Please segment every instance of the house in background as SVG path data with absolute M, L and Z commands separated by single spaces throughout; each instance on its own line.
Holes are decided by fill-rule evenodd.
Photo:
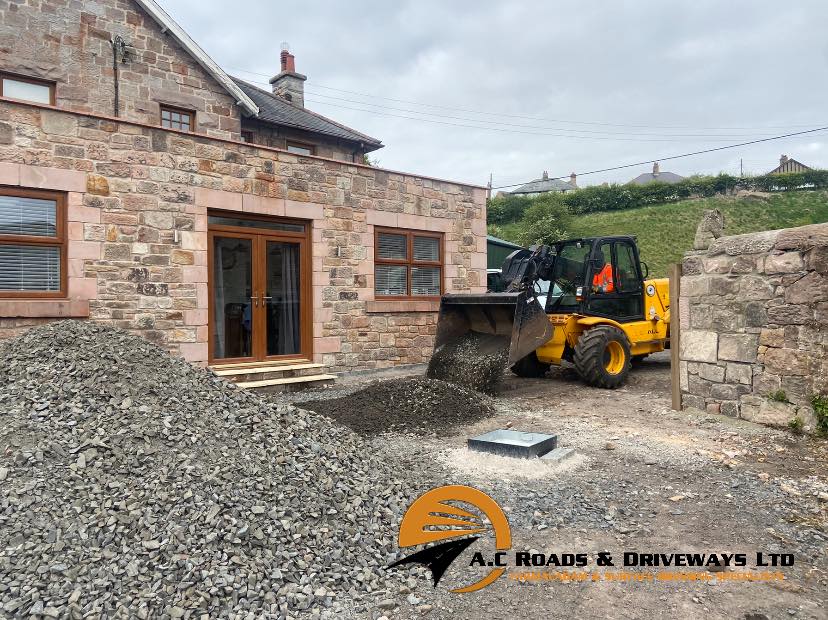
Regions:
M 670 184 L 680 182 L 686 178 L 671 172 L 661 172 L 660 167 L 658 162 L 654 162 L 652 172 L 650 173 L 644 173 L 629 181 L 629 184 L 643 185 L 654 182 L 668 183 Z
M 135 332 L 192 362 L 220 367 L 241 377 L 251 368 L 291 368 L 292 373 L 356 370 L 425 362 L 432 352 L 440 297 L 443 293 L 484 293 L 486 260 L 485 188 L 362 165 L 364 154 L 382 146 L 380 141 L 305 109 L 302 77 L 286 49 L 270 93 L 227 75 L 154 0 L 49 0 L 47 9 L 39 3 L 0 3 L 0 190 L 0 339 L 48 321 L 71 318 L 102 322 Z M 298 381 L 306 378 L 287 375 L 273 381 Z
M 812 170 L 812 168 L 801 163 L 794 159 L 784 154 L 780 156 L 780 161 L 779 165 L 768 173 L 769 174 L 800 173 Z
M 569 176 L 569 181 L 565 181 L 558 178 L 550 178 L 547 171 L 543 171 L 541 178 L 520 186 L 508 194 L 521 196 L 532 197 L 547 193 L 562 193 L 578 189 L 577 184 L 577 178 L 574 172 Z

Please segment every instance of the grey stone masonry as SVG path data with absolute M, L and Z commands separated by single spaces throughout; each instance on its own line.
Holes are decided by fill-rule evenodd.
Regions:
M 682 265 L 681 298 L 680 378 L 683 407 L 703 409 L 761 423 L 784 426 L 797 417 L 801 418 L 807 431 L 814 431 L 816 420 L 810 403 L 813 395 L 828 395 L 828 223 L 802 227 L 718 238 L 706 250 L 687 252 Z

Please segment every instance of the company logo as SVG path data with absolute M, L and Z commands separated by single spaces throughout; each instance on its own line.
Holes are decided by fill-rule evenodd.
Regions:
M 422 564 L 430 569 L 435 587 L 450 565 L 462 552 L 479 539 L 479 535 L 491 528 L 497 551 L 502 552 L 511 549 L 511 531 L 505 514 L 495 500 L 478 489 L 461 485 L 447 485 L 430 490 L 413 502 L 406 512 L 400 525 L 398 541 L 400 547 L 407 548 L 438 542 L 392 564 L 388 568 L 410 563 Z M 475 592 L 489 585 L 502 576 L 506 569 L 498 567 L 491 569 L 486 576 L 469 585 L 451 590 L 457 593 Z M 476 509 L 476 514 L 458 504 Z M 488 524 L 483 521 L 481 514 L 488 520 Z

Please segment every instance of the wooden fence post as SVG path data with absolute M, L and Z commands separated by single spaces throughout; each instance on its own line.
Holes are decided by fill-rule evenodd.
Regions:
M 670 345 L 671 367 L 671 390 L 672 410 L 681 411 L 680 364 L 680 318 L 679 305 L 680 293 L 681 263 L 670 265 L 669 272 L 670 318 Z

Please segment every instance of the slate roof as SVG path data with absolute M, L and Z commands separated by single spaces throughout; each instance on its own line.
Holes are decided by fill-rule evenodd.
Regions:
M 268 91 L 257 87 L 242 80 L 231 76 L 233 80 L 241 89 L 259 108 L 258 120 L 283 126 L 291 127 L 364 144 L 369 152 L 384 147 L 381 141 L 331 120 L 323 116 L 292 104 Z
M 558 192 L 571 191 L 576 189 L 571 183 L 558 179 L 543 179 L 534 180 L 515 189 L 510 192 L 512 194 L 528 194 L 535 193 Z
M 657 182 L 668 183 L 668 184 L 680 182 L 686 178 L 671 172 L 660 172 L 659 174 L 647 173 L 642 174 L 628 182 L 631 184 L 644 185 L 653 182 Z

